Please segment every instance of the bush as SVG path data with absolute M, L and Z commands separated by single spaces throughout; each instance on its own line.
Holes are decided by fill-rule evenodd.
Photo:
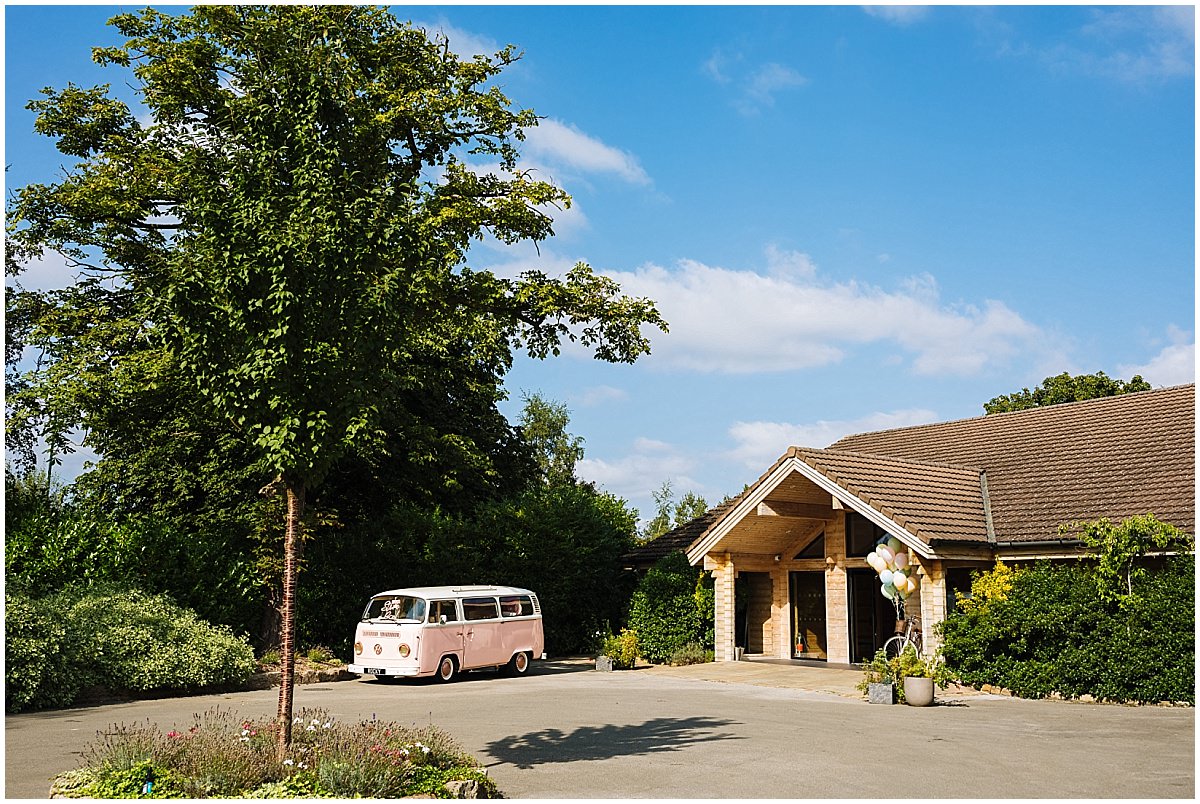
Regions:
M 612 658 L 614 669 L 632 669 L 635 665 L 639 650 L 638 636 L 635 632 L 623 629 L 619 636 L 610 635 L 605 639 L 601 654 Z
M 713 647 L 713 598 L 711 578 L 690 566 L 682 553 L 675 552 L 659 560 L 640 581 L 630 602 L 629 628 L 637 632 L 641 655 L 652 662 L 663 663 L 689 643 L 695 642 L 707 650 Z
M 139 591 L 66 590 L 42 600 L 5 596 L 9 614 L 6 618 L 6 707 L 13 712 L 31 708 L 70 705 L 83 687 L 98 686 L 117 691 L 183 690 L 244 681 L 256 667 L 252 650 L 246 639 L 235 636 L 228 627 L 210 625 L 164 596 L 151 596 Z
M 321 710 L 301 710 L 293 722 L 293 741 L 288 757 L 280 764 L 276 755 L 277 723 L 272 719 L 260 721 L 241 720 L 228 711 L 214 709 L 195 717 L 190 727 L 162 732 L 150 723 L 115 727 L 86 749 L 83 767 L 56 777 L 51 793 L 64 797 L 120 798 L 162 797 L 337 798 L 398 798 L 410 796 L 451 797 L 446 783 L 458 780 L 476 783 L 481 798 L 499 797 L 497 789 L 477 762 L 437 727 L 414 728 L 380 721 L 343 725 Z
M 689 642 L 677 650 L 668 658 L 667 663 L 673 666 L 681 666 L 712 662 L 714 658 L 714 650 L 706 649 L 697 642 Z
M 1009 587 L 1003 595 L 972 595 L 979 600 L 966 610 L 952 613 L 942 625 L 943 652 L 947 665 L 963 682 L 979 686 L 986 683 L 1005 687 L 1024 697 L 1044 697 L 1054 692 L 1070 698 L 1088 694 L 1098 699 L 1127 702 L 1194 701 L 1195 616 L 1193 556 L 1185 555 L 1168 558 L 1160 569 L 1147 573 L 1137 588 L 1137 595 L 1122 601 L 1102 599 L 1092 563 L 1059 564 L 1043 561 L 1006 571 Z M 976 577 L 972 585 L 994 589 L 996 570 Z

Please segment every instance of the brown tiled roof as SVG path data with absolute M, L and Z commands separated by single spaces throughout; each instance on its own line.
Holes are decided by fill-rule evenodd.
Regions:
M 985 471 L 997 542 L 1028 542 L 1058 538 L 1058 524 L 1107 517 L 1114 520 L 1148 512 L 1190 533 L 1195 533 L 1195 385 L 1189 385 L 935 424 L 847 436 L 823 452 L 849 452 L 920 462 L 942 463 Z M 899 513 L 912 516 L 897 503 Z
M 988 534 L 979 469 L 929 463 L 841 451 L 792 448 L 789 452 L 926 543 L 947 541 L 987 543 Z
M 706 513 L 683 524 L 636 548 L 633 552 L 626 554 L 624 558 L 640 566 L 649 566 L 668 554 L 677 551 L 685 552 L 710 526 L 716 522 L 740 499 L 739 495 L 709 509 Z

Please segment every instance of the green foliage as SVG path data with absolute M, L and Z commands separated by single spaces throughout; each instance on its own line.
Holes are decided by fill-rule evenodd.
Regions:
M 635 666 L 639 651 L 638 638 L 636 632 L 625 629 L 618 635 L 608 635 L 605 640 L 600 653 L 611 658 L 614 669 L 631 669 Z
M 1015 569 L 1009 594 L 967 611 L 954 612 L 942 623 L 943 653 L 948 669 L 968 685 L 996 684 L 1024 697 L 1043 697 L 1055 692 L 1072 698 L 1087 694 L 1106 701 L 1194 701 L 1195 622 L 1194 559 L 1188 555 L 1165 558 L 1141 580 L 1138 595 L 1125 605 L 1098 595 L 1098 572 L 1092 563 L 1059 564 L 1043 561 Z
M 523 396 L 524 405 L 519 424 L 523 439 L 531 446 L 542 480 L 549 485 L 574 483 L 575 479 L 575 466 L 584 456 L 583 439 L 568 432 L 569 414 L 566 405 L 547 400 L 539 394 Z
M 996 397 L 983 405 L 987 414 L 1010 412 L 1032 408 L 1118 395 L 1134 392 L 1151 390 L 1151 385 L 1138 374 L 1128 381 L 1110 378 L 1102 371 L 1094 375 L 1083 375 L 1073 376 L 1067 373 L 1046 378 L 1041 385 L 1033 390 L 1026 388 L 1020 392 Z
M 1004 601 L 1012 590 L 1012 583 L 1015 570 L 998 559 L 995 566 L 987 572 L 973 574 L 972 578 L 970 595 L 964 595 L 960 592 L 956 592 L 956 605 L 960 611 L 969 612 L 985 609 L 993 601 Z
M 689 642 L 678 649 L 668 658 L 667 664 L 674 666 L 681 666 L 712 662 L 714 658 L 714 650 L 704 648 L 699 642 Z
M 1135 581 L 1139 582 L 1146 576 L 1146 569 L 1136 564 L 1141 557 L 1152 551 L 1177 550 L 1188 552 L 1194 551 L 1194 540 L 1192 536 L 1167 523 L 1161 522 L 1152 514 L 1129 517 L 1116 525 L 1106 518 L 1088 523 L 1080 523 L 1062 528 L 1063 533 L 1078 530 L 1082 542 L 1096 552 L 1097 560 L 1095 574 L 1100 596 L 1107 601 L 1115 601 L 1122 606 L 1132 606 L 1137 602 L 1134 589 Z
M 875 683 L 895 684 L 897 699 L 901 703 L 905 702 L 903 679 L 907 677 L 931 678 L 940 687 L 945 687 L 951 681 L 951 674 L 946 668 L 939 654 L 928 658 L 920 656 L 914 647 L 910 646 L 896 656 L 889 658 L 883 649 L 878 650 L 869 662 L 863 664 L 864 676 L 857 686 L 858 691 L 866 693 L 870 684 Z
M 50 602 L 5 592 L 5 706 L 11 712 L 69 705 L 76 698 L 83 681 L 74 671 L 77 661 L 67 650 L 75 644 L 68 637 L 67 625 L 59 610 Z
M 141 691 L 171 689 L 191 689 L 246 680 L 255 667 L 252 650 L 245 640 L 237 637 L 226 627 L 213 626 L 199 619 L 194 612 L 176 605 L 167 598 L 136 591 L 109 591 L 70 589 L 40 600 L 6 594 L 6 707 L 11 711 L 71 704 L 84 686 L 99 686 L 114 690 Z
M 685 493 L 677 502 L 674 498 L 674 493 L 671 481 L 667 479 L 658 490 L 652 493 L 656 508 L 656 515 L 644 526 L 639 538 L 644 542 L 652 540 L 706 513 L 709 508 L 704 498 L 690 491 Z
M 500 797 L 495 786 L 472 757 L 436 727 L 414 728 L 383 721 L 341 724 L 321 710 L 302 710 L 293 722 L 295 737 L 289 753 L 281 763 L 274 751 L 278 723 L 235 718 L 228 710 L 213 709 L 194 717 L 190 727 L 176 727 L 164 733 L 152 724 L 119 725 L 107 731 L 84 751 L 84 766 L 56 777 L 53 790 L 62 797 L 140 798 L 146 780 L 155 782 L 150 797 L 233 798 L 397 798 L 420 795 L 448 797 L 443 785 L 452 780 L 474 780 L 479 786 L 482 797 Z
M 642 578 L 632 596 L 628 621 L 630 629 L 637 632 L 642 655 L 651 662 L 663 663 L 689 642 L 697 642 L 706 648 L 713 645 L 712 636 L 713 612 L 711 608 L 711 580 L 702 572 L 690 566 L 682 553 L 675 552 L 659 560 Z

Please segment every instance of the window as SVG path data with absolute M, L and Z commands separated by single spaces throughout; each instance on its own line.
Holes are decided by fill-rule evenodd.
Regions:
M 847 519 L 847 555 L 851 557 L 863 558 L 873 550 L 877 542 L 886 532 L 880 527 L 856 512 L 851 512 Z
M 371 599 L 363 616 L 364 620 L 372 619 L 421 621 L 425 619 L 426 601 L 422 599 L 408 596 L 382 596 Z
M 442 601 L 432 601 L 430 605 L 428 622 L 433 623 L 437 623 L 441 622 L 444 616 L 446 622 L 456 622 L 458 619 L 456 602 L 453 600 L 444 600 Z
M 465 620 L 470 621 L 474 621 L 498 618 L 499 615 L 495 598 L 470 598 L 462 600 Z
M 533 607 L 532 601 L 528 595 L 522 595 L 518 596 L 504 596 L 500 598 L 500 606 L 503 617 L 531 616 L 535 613 Z

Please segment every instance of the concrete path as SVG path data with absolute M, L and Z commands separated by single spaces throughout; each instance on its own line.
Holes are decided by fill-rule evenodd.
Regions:
M 579 661 L 538 663 L 525 679 L 475 672 L 448 686 L 421 681 L 386 685 L 373 680 L 304 685 L 296 690 L 296 707 L 319 707 L 341 720 L 380 719 L 441 726 L 484 763 L 502 791 L 512 798 L 1194 798 L 1195 789 L 1195 710 L 1019 700 L 975 693 L 942 697 L 942 705 L 922 709 L 867 704 L 853 688 L 860 675 L 855 671 L 742 663 L 598 673 Z M 150 720 L 164 729 L 189 723 L 192 714 L 218 705 L 248 716 L 270 716 L 277 692 L 264 690 L 26 714 L 6 717 L 6 797 L 46 797 L 51 776 L 78 765 L 83 747 L 111 724 Z

